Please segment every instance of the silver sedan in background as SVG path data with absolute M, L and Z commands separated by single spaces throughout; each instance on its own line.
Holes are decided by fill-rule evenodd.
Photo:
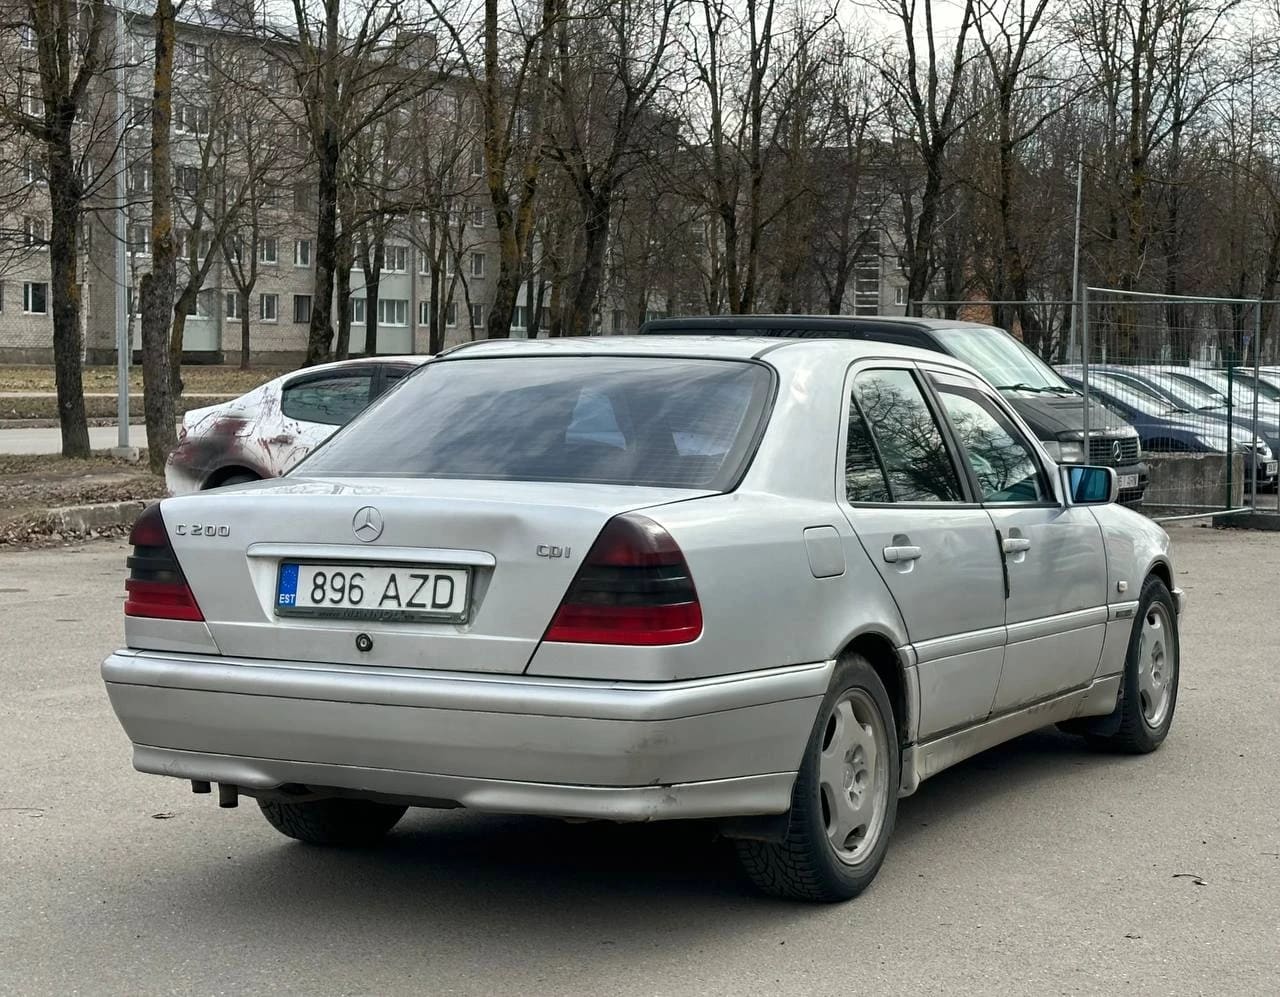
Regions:
M 761 889 L 820 902 L 850 898 L 870 884 L 887 852 L 899 799 L 950 764 L 1052 722 L 1123 753 L 1155 750 L 1170 730 L 1178 690 L 1180 599 L 1164 531 L 1116 504 L 1112 469 L 1055 465 L 1000 395 L 968 367 L 946 356 L 876 342 L 684 337 L 475 343 L 428 362 L 283 479 L 166 500 L 143 515 L 133 532 L 125 608 L 127 646 L 103 662 L 103 677 L 140 771 L 188 779 L 199 793 L 217 783 L 223 806 L 250 795 L 280 833 L 314 844 L 367 843 L 388 831 L 411 805 L 621 821 L 714 818 Z

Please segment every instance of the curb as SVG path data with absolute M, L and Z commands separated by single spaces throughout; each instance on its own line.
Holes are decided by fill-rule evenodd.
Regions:
M 94 531 L 131 526 L 144 509 L 159 499 L 132 500 L 64 507 L 49 510 L 45 519 L 48 529 L 61 534 L 83 534 Z
M 1248 512 L 1231 515 L 1217 515 L 1213 517 L 1213 527 L 1218 528 L 1252 530 L 1273 532 L 1280 531 L 1280 515 L 1273 513 Z

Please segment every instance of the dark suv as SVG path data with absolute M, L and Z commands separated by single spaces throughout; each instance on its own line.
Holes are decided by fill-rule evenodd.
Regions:
M 1139 504 L 1148 485 L 1148 470 L 1140 460 L 1140 444 L 1137 432 L 1106 407 L 1089 400 L 1089 453 L 1084 453 L 1084 398 L 1034 353 L 1003 330 L 978 323 L 936 319 L 865 316 L 719 315 L 652 320 L 641 327 L 640 334 L 737 335 L 795 338 L 846 338 L 885 342 L 945 353 L 971 365 L 1000 391 L 1059 463 L 1088 463 L 1115 467 L 1121 502 Z

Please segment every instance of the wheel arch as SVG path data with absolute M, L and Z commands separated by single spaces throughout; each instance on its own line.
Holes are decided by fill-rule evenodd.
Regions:
M 250 475 L 256 479 L 261 479 L 265 476 L 258 470 L 245 464 L 228 464 L 218 468 L 209 474 L 201 484 L 201 491 L 219 487 L 231 477 L 243 475 Z
M 836 657 L 842 659 L 850 655 L 860 655 L 869 662 L 884 685 L 894 711 L 894 720 L 900 747 L 905 748 L 914 741 L 914 734 L 919 710 L 918 689 L 908 671 L 907 663 L 892 639 L 880 630 L 868 630 L 851 637 Z

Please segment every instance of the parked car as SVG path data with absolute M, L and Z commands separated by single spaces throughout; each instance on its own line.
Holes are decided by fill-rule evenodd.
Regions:
M 390 356 L 343 361 L 310 367 L 277 378 L 232 401 L 187 412 L 182 419 L 178 445 L 166 460 L 166 483 L 171 494 L 181 494 L 282 475 L 398 381 L 429 358 L 424 356 Z
M 1166 533 L 1156 524 L 1116 504 L 1113 468 L 1055 465 L 1005 398 L 953 357 L 878 343 L 652 336 L 648 338 L 481 342 L 454 349 L 428 364 L 281 479 L 163 500 L 134 526 L 125 606 L 125 644 L 101 670 L 139 771 L 187 779 L 228 806 L 249 795 L 281 834 L 315 844 L 368 843 L 389 831 L 410 805 L 628 822 L 697 817 L 716 821 L 763 890 L 816 901 L 852 898 L 872 881 L 888 848 L 899 798 L 952 763 L 1051 722 L 1124 753 L 1154 751 L 1170 731 L 1178 690 L 1180 597 Z
M 1147 367 L 1122 365 L 1090 365 L 1090 377 L 1102 371 L 1117 381 L 1144 388 L 1159 395 L 1189 414 L 1191 418 L 1202 421 L 1205 426 L 1216 425 L 1221 427 L 1224 434 L 1229 425 L 1233 441 L 1260 438 L 1274 454 L 1280 454 L 1280 425 L 1272 418 L 1260 418 L 1257 424 L 1255 437 L 1251 408 L 1228 407 L 1226 395 L 1211 387 L 1189 380 L 1167 376 Z M 1079 366 L 1059 368 L 1062 373 L 1079 373 Z
M 1259 488 L 1275 487 L 1278 464 L 1272 451 L 1264 439 L 1255 437 L 1251 442 L 1245 433 L 1228 440 L 1224 424 L 1176 405 L 1145 386 L 1115 377 L 1106 372 L 1090 369 L 1090 394 L 1130 423 L 1139 433 L 1144 451 L 1150 453 L 1226 453 L 1229 448 L 1244 454 L 1245 480 L 1250 481 L 1256 461 Z M 1059 369 L 1065 381 L 1078 388 L 1083 387 L 1079 369 Z
M 1084 453 L 1084 399 L 1055 373 L 1052 368 L 1005 331 L 989 326 L 962 321 L 876 316 L 731 315 L 686 317 L 648 321 L 640 329 L 641 334 L 670 335 L 756 335 L 793 338 L 848 338 L 910 346 L 948 354 L 971 365 L 1002 393 L 1057 462 L 1068 464 L 1085 462 L 1115 467 L 1119 480 L 1121 502 L 1139 505 L 1148 483 L 1147 467 L 1141 461 L 1138 433 L 1099 404 L 1090 406 L 1089 454 Z
M 1180 381 L 1205 387 L 1220 393 L 1225 399 L 1229 390 L 1233 399 L 1233 406 L 1242 414 L 1251 414 L 1256 392 L 1258 399 L 1260 414 L 1275 421 L 1276 405 L 1280 398 L 1280 389 L 1270 384 L 1265 377 L 1259 376 L 1256 391 L 1252 368 L 1237 368 L 1229 379 L 1227 371 L 1214 368 L 1161 365 L 1140 368 L 1153 376 L 1170 377 Z

